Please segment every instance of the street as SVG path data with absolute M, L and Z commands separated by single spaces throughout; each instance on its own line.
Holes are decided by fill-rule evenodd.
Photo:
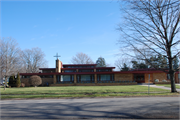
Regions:
M 130 97 L 128 98 L 92 98 L 70 99 L 40 99 L 18 100 L 1 100 L 1 119 L 57 119 L 89 119 L 87 118 L 94 119 L 102 119 L 100 118 L 109 119 L 145 119 L 152 118 L 160 119 L 167 118 L 171 119 L 173 118 L 178 119 L 179 117 L 179 97 Z

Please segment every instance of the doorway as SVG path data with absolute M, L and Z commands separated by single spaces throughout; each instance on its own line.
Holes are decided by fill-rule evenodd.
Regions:
M 138 83 L 145 83 L 145 79 L 144 74 L 134 74 L 134 81 Z

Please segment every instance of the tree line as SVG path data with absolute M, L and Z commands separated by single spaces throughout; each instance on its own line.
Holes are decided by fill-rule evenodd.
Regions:
M 115 63 L 118 67 L 120 71 L 127 71 L 135 69 L 145 69 L 149 68 L 160 69 L 165 70 L 169 69 L 168 61 L 167 58 L 161 55 L 157 55 L 159 56 L 151 56 L 150 58 L 143 61 L 137 60 L 133 60 L 129 62 L 131 63 L 124 63 L 116 61 Z M 174 58 L 172 63 L 173 65 L 173 69 L 177 71 L 179 66 L 179 60 L 178 58 Z M 121 65 L 118 66 L 118 65 L 119 64 L 121 64 Z M 133 65 L 128 65 L 131 64 Z
M 39 48 L 38 47 L 30 49 L 21 50 L 16 40 L 10 37 L 6 37 L 8 38 L 4 38 L 0 39 L 0 79 L 1 81 L 4 77 L 6 79 L 12 75 L 16 75 L 18 72 L 23 73 L 35 73 L 39 72 L 39 68 L 47 66 L 46 61 L 44 57 L 45 55 L 43 51 Z

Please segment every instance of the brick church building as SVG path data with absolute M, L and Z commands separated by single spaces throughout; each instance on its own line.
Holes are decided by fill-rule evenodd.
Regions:
M 30 86 L 28 81 L 29 81 L 30 76 L 35 75 L 37 75 L 41 77 L 42 81 L 42 86 L 48 85 L 53 86 L 80 86 L 105 85 L 128 85 L 140 83 L 155 83 L 155 79 L 158 79 L 160 82 L 164 80 L 170 81 L 169 80 L 168 74 L 160 70 L 150 69 L 142 70 L 122 71 L 114 71 L 112 70 L 116 68 L 114 67 L 96 67 L 96 64 L 62 64 L 62 63 L 57 57 L 56 63 L 56 67 L 54 68 L 40 68 L 38 69 L 42 71 L 38 73 L 20 73 L 21 77 L 21 83 L 25 83 L 26 86 Z M 180 75 L 178 76 L 178 72 L 176 72 L 175 77 L 176 84 L 177 83 L 179 83 L 178 77 L 179 77 L 180 80 Z

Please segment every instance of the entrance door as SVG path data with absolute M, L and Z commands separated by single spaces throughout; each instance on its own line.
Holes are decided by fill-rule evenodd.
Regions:
M 151 72 L 151 74 L 145 74 L 145 83 L 149 83 L 147 82 L 153 83 L 153 74 Z M 148 76 L 150 75 L 150 77 Z M 148 79 L 150 78 L 150 80 Z
M 134 81 L 138 83 L 145 83 L 144 74 L 134 74 Z

